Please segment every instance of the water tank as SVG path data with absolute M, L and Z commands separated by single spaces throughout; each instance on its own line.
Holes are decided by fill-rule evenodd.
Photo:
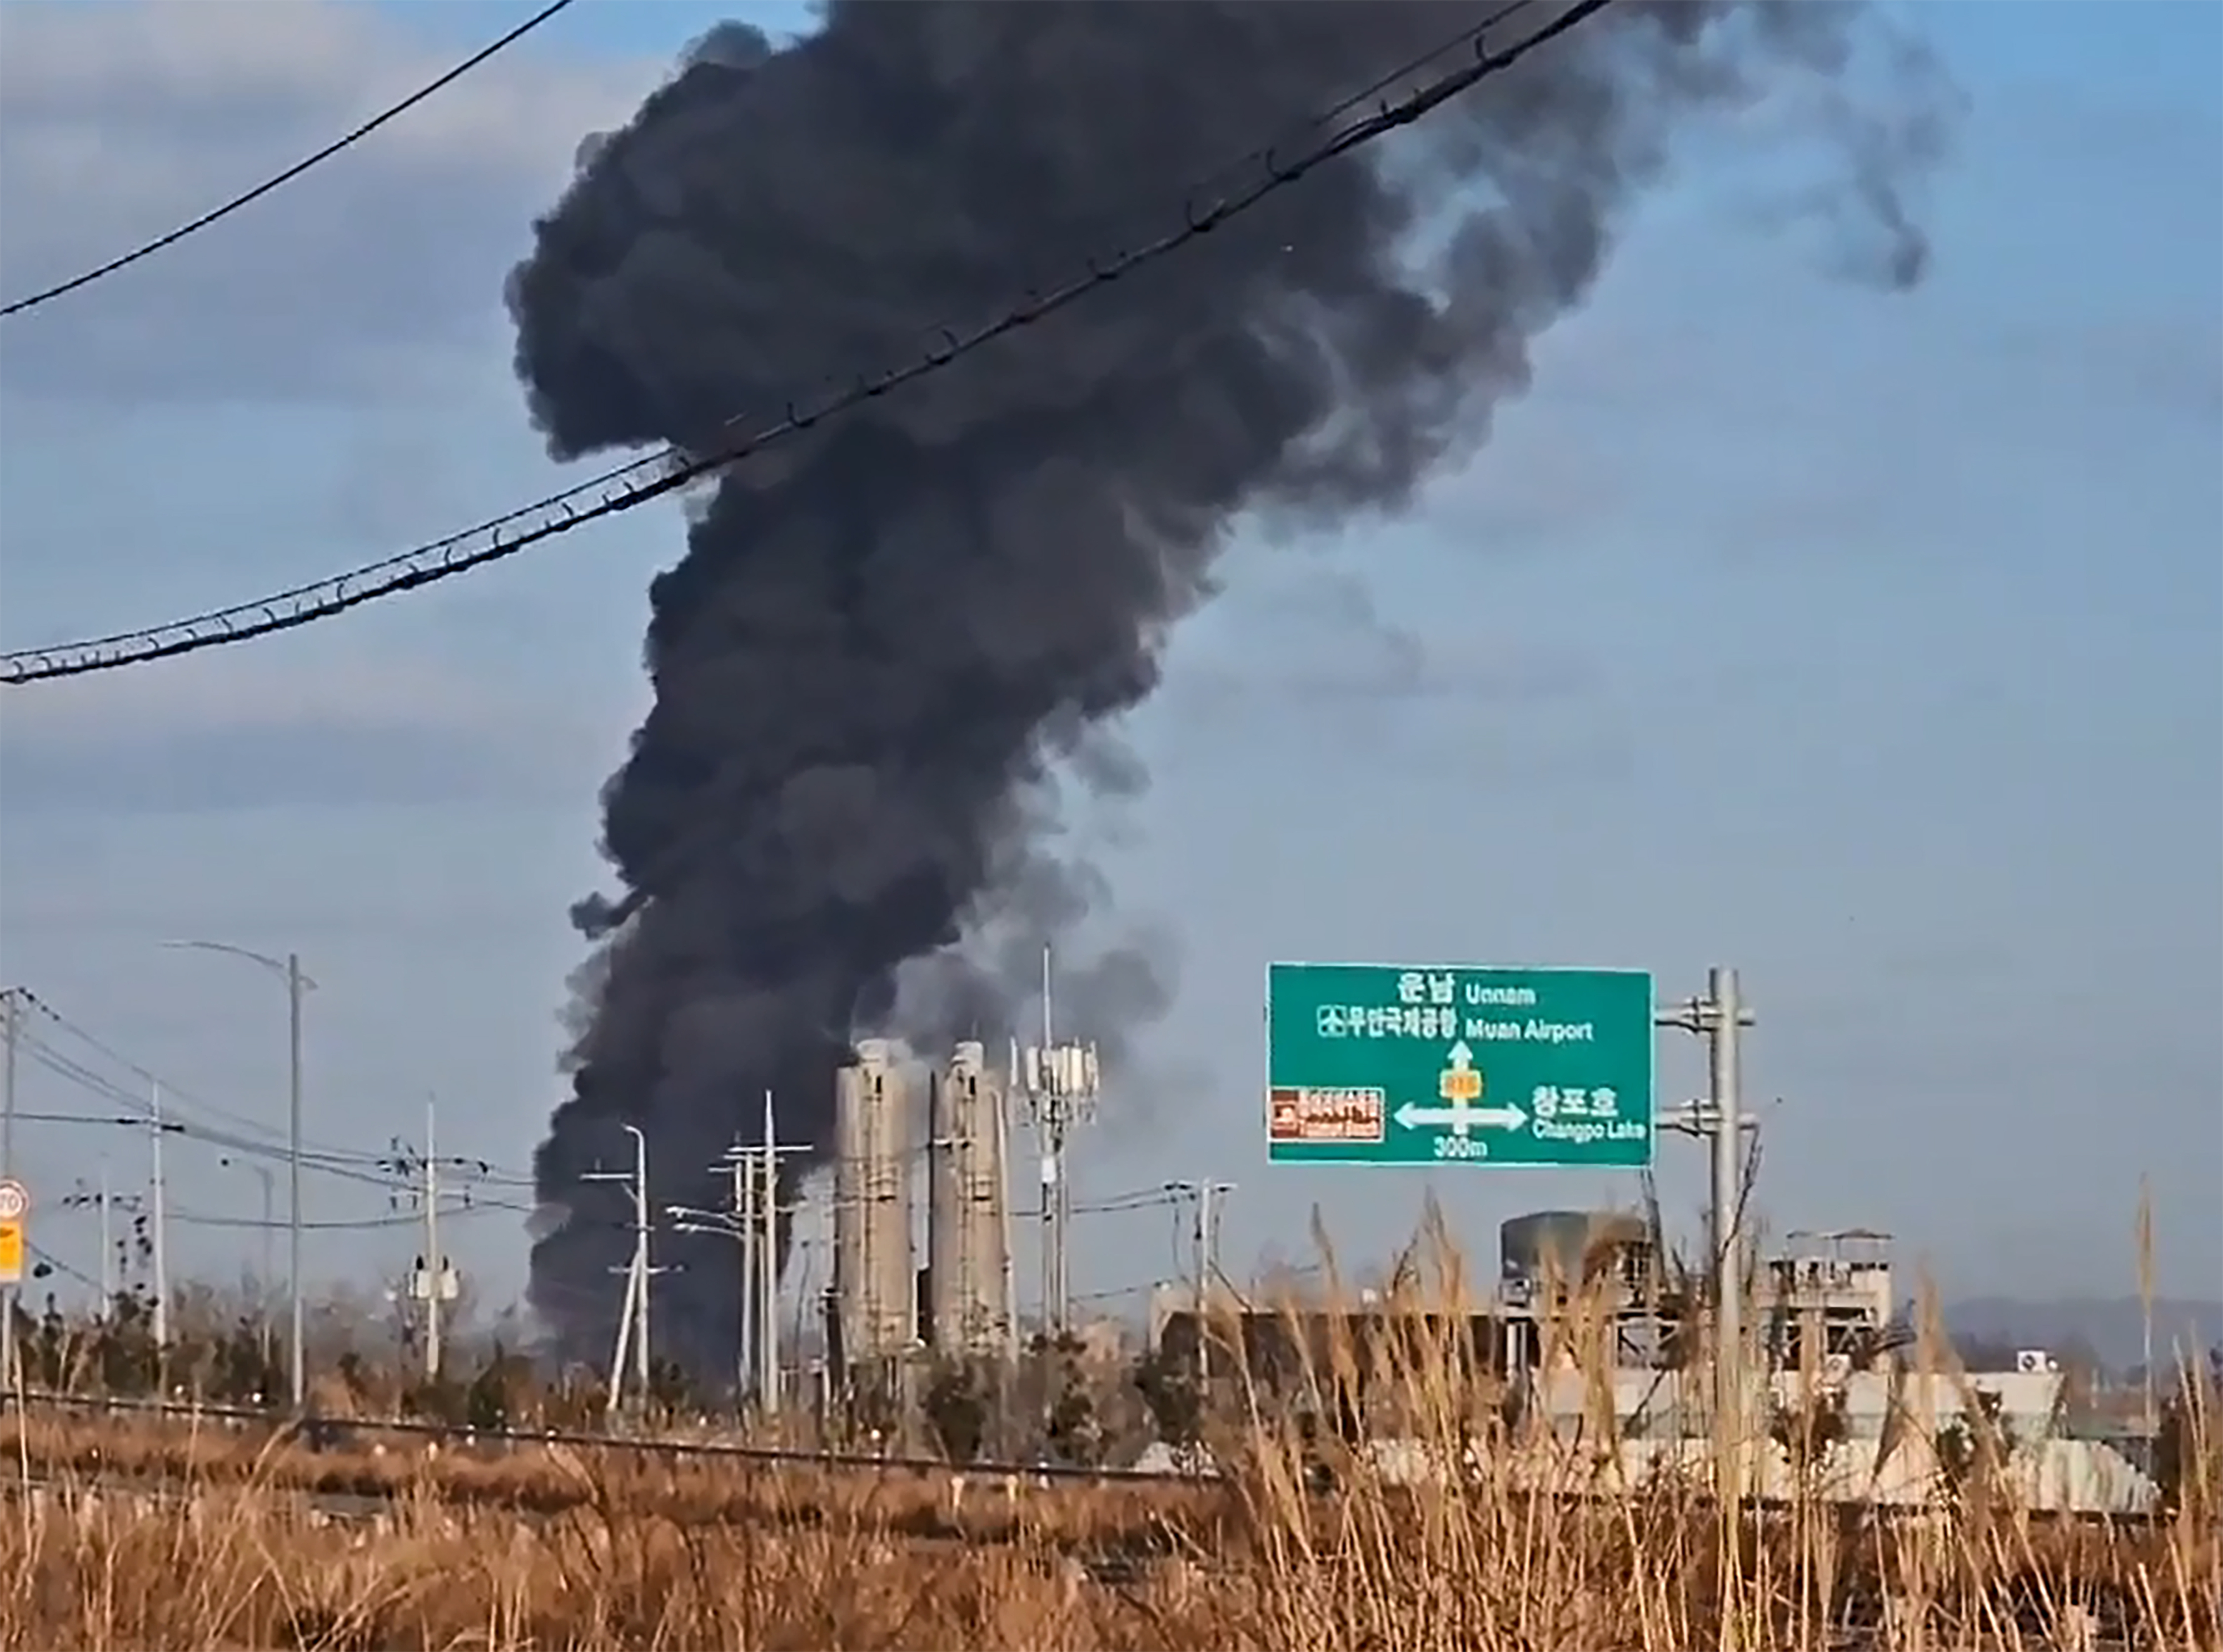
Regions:
M 1501 1274 L 1504 1278 L 1539 1281 L 1554 1274 L 1567 1284 L 1584 1281 L 1615 1267 L 1628 1252 L 1649 1247 L 1649 1230 L 1642 1217 L 1628 1213 L 1608 1210 L 1549 1210 L 1526 1214 L 1506 1221 L 1500 1227 Z

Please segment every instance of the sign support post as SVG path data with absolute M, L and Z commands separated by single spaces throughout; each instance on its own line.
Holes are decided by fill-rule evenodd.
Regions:
M 17 1058 L 21 1015 L 20 990 L 12 989 L 0 991 L 0 1178 L 14 1186 L 14 1134 L 17 1109 Z M 18 1385 L 17 1301 L 24 1266 L 22 1216 L 15 1217 L 12 1245 L 0 1241 L 0 1383 L 11 1393 Z
M 1735 1468 L 1747 1411 L 1742 1366 L 1742 1220 L 1744 1213 L 1743 1134 L 1758 1124 L 1742 1110 L 1741 1031 L 1754 1024 L 1754 1013 L 1742 999 L 1736 970 L 1716 966 L 1708 971 L 1707 991 L 1659 1012 L 1657 1026 L 1695 1033 L 1708 1042 L 1708 1097 L 1659 1118 L 1660 1128 L 1708 1139 L 1710 1147 L 1709 1226 L 1713 1297 L 1713 1392 L 1722 1479 L 1723 1506 L 1734 1506 L 1742 1490 Z
M 4 1341 L 0 1341 L 0 1379 L 10 1392 L 19 1385 L 18 1344 L 16 1321 L 18 1293 L 28 1268 L 27 1223 L 30 1207 L 29 1193 L 19 1180 L 0 1178 L 0 1313 L 5 1316 Z

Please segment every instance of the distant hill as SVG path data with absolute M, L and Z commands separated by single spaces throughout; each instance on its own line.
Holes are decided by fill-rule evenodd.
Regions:
M 1989 1349 L 2042 1347 L 2058 1354 L 2075 1349 L 2091 1351 L 2108 1370 L 2121 1372 L 2143 1362 L 2145 1309 L 2137 1297 L 2069 1297 L 2037 1300 L 1983 1296 L 1949 1304 L 1944 1315 L 1947 1329 L 1964 1351 L 1973 1342 Z M 2159 1297 L 2152 1305 L 2153 1348 L 2157 1366 L 2167 1365 L 2176 1344 L 2205 1351 L 2223 1344 L 2223 1300 Z

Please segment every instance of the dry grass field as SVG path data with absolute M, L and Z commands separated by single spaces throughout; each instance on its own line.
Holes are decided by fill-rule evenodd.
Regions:
M 1854 1646 L 2214 1649 L 2223 1567 L 2214 1531 L 2036 1526 L 2005 1511 L 1880 1529 L 1810 1511 L 1747 1517 L 1733 1542 L 1707 1506 L 1665 1494 L 1601 1504 L 1545 1502 L 1458 1484 L 1417 1496 L 1360 1482 L 1333 1501 L 1308 1498 L 1268 1474 L 1218 1492 L 1050 1492 L 1011 1509 L 935 1506 L 916 1486 L 844 1492 L 819 1479 L 760 1474 L 727 1505 L 747 1515 L 723 1520 L 619 1496 L 539 1517 L 444 1498 L 430 1482 L 373 1518 L 320 1517 L 299 1492 L 248 1483 L 176 1488 L 161 1502 L 54 1486 L 13 1502 L 0 1529 L 0 1643 L 22 1648 L 637 1649 L 1475 1649 L 1475 1652 L 1685 1652 L 1729 1644 L 1762 1652 Z
M 1444 1341 L 1330 1349 L 1322 1383 L 1358 1375 L 1401 1434 L 1464 1466 L 1426 1485 L 1394 1484 L 1374 1465 L 1262 1408 L 1210 1441 L 1225 1477 L 1199 1484 L 1055 1482 L 775 1465 L 538 1443 L 490 1451 L 362 1435 L 317 1451 L 266 1429 L 98 1413 L 17 1412 L 0 1432 L 14 1492 L 0 1512 L 0 1647 L 485 1652 L 1023 1649 L 1033 1652 L 2223 1652 L 2223 1450 L 2207 1387 L 2191 1382 L 2169 1514 L 2120 1523 L 2037 1518 L 2016 1506 L 1983 1442 L 1930 1506 L 1887 1517 L 1813 1498 L 1724 1514 L 1707 1486 L 1662 1477 L 1615 1497 L 1539 1494 L 1533 1454 L 1517 1452 L 1490 1395 Z M 1572 1453 L 1567 1486 L 1586 1483 Z
M 20 1491 L 0 1517 L 0 1645 L 101 1649 L 1297 1649 L 1299 1652 L 1460 1647 L 1483 1652 L 1818 1651 L 1843 1647 L 2223 1649 L 2223 1539 L 2203 1511 L 2137 1525 L 2042 1522 L 1980 1498 L 1886 1523 L 1832 1507 L 1773 1509 L 1728 1522 L 1689 1487 L 1663 1486 L 1608 1501 L 1539 1498 L 1478 1473 L 1421 1489 L 1388 1485 L 1351 1463 L 1333 1496 L 1306 1489 L 1293 1443 L 1260 1432 L 1225 1483 L 1026 1486 L 928 1477 L 666 1460 L 550 1447 L 480 1461 L 460 1453 L 260 1450 L 230 1430 L 30 1420 L 7 1439 Z M 331 1513 L 310 1486 L 381 1497 Z

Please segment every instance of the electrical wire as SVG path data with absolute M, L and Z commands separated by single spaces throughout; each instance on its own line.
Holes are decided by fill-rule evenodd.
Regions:
M 153 1129 L 158 1122 L 150 1105 L 90 1070 L 34 1040 L 24 1040 L 19 1046 L 40 1067 L 74 1086 L 128 1109 L 126 1114 L 110 1120 L 86 1115 L 72 1118 L 66 1121 L 141 1130 Z M 286 1159 L 285 1151 L 198 1125 L 187 1120 L 165 1117 L 158 1121 L 161 1133 L 198 1141 L 245 1157 L 274 1160 Z M 394 1178 L 305 1157 L 302 1160 L 305 1171 L 390 1189 L 394 1184 Z
M 266 1137 L 274 1145 L 282 1141 L 282 1134 L 261 1121 L 211 1102 L 137 1064 L 64 1014 L 28 989 L 11 989 L 24 1005 L 35 1010 L 50 1023 L 143 1084 L 160 1087 L 166 1102 L 174 1109 L 201 1113 L 254 1135 Z M 377 1157 L 304 1140 L 304 1160 L 313 1158 L 344 1162 L 369 1163 Z M 128 1098 L 127 1103 L 146 1112 L 148 1105 L 146 1096 Z
M 1078 1203 L 1069 1208 L 1073 1215 L 1127 1214 L 1178 1206 L 1180 1196 L 1166 1189 L 1157 1189 L 1110 1195 L 1099 1199 Z M 1014 1221 L 1038 1221 L 1046 1214 L 1040 1206 L 1011 1211 Z
M 1170 1278 L 1159 1278 L 1118 1287 L 1101 1289 L 1074 1295 L 1069 1300 L 1077 1304 L 1099 1303 L 1145 1295 L 1178 1283 L 1177 1279 Z
M 163 1101 L 164 1130 L 268 1163 L 290 1162 L 293 1151 L 280 1131 L 198 1096 L 132 1060 L 25 988 L 7 989 L 20 1003 L 153 1090 L 159 1087 Z M 54 1118 L 55 1122 L 110 1123 L 145 1128 L 153 1122 L 152 1096 L 135 1094 L 36 1037 L 26 1036 L 23 1046 L 36 1063 L 66 1081 L 129 1110 L 127 1119 Z M 305 1140 L 301 1158 L 304 1169 L 385 1186 L 399 1178 L 413 1178 L 425 1169 L 423 1158 L 399 1146 L 383 1154 Z M 476 1185 L 530 1186 L 531 1178 L 479 1158 L 443 1155 L 437 1161 L 439 1167 Z M 196 1111 L 238 1127 L 237 1132 L 208 1127 L 192 1119 Z
M 280 173 L 172 230 L 65 280 L 0 306 L 0 320 L 28 312 L 133 266 L 227 218 L 351 148 L 452 85 L 570 8 L 576 0 L 553 0 L 542 9 L 431 81 Z
M 286 1219 L 221 1215 L 185 1209 L 166 1210 L 166 1222 L 205 1228 L 270 1232 L 287 1230 L 291 1225 Z M 425 1221 L 421 1210 L 360 1218 L 304 1220 L 300 1227 L 308 1231 L 362 1231 L 421 1228 Z M 482 1207 L 460 1203 L 452 1209 L 444 1206 L 438 1215 L 443 1222 L 483 1214 Z
M 53 1253 L 36 1244 L 27 1242 L 25 1247 L 34 1260 L 43 1265 L 53 1273 L 58 1274 L 97 1292 L 103 1289 L 99 1281 L 66 1262 Z
M 642 506 L 777 442 L 941 370 L 989 343 L 1036 324 L 1143 266 L 1210 233 L 1328 162 L 1407 126 L 1604 9 L 1614 0 L 1581 0 L 1502 49 L 1489 49 L 1490 28 L 1533 2 L 1511 0 L 1429 56 L 1470 45 L 1475 61 L 1445 74 L 1363 119 L 1333 129 L 1291 158 L 1270 148 L 1255 160 L 1265 175 L 1200 209 L 1192 199 L 1179 227 L 1105 261 L 1090 261 L 1086 273 L 1029 297 L 991 322 L 964 331 L 952 324 L 922 357 L 813 402 L 797 401 L 752 431 L 747 413 L 727 421 L 725 439 L 696 457 L 670 447 L 469 528 L 338 575 L 172 622 L 61 645 L 0 654 L 0 683 L 16 685 L 122 669 L 292 630 L 516 556 L 533 544 Z

